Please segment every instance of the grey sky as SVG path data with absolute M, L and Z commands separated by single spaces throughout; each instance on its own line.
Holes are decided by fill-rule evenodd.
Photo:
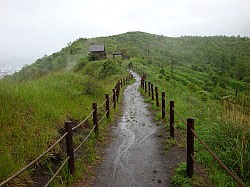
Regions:
M 0 67 L 7 69 L 11 68 L 18 69 L 24 65 L 32 63 L 38 58 L 57 51 L 66 46 L 68 42 L 72 41 L 80 37 L 88 37 L 105 36 L 123 33 L 129 31 L 141 31 L 168 36 L 195 35 L 233 35 L 250 36 L 250 0 L 97 0 L 99 1 L 91 0 L 0 0 Z

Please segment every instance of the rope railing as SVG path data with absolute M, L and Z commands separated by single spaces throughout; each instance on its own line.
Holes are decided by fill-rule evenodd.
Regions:
M 176 114 L 178 118 L 182 121 L 185 126 L 187 126 L 187 165 L 186 172 L 189 177 L 192 177 L 193 171 L 193 165 L 194 163 L 197 167 L 203 178 L 205 178 L 194 157 L 194 143 L 192 140 L 195 136 L 199 141 L 211 155 L 219 164 L 222 169 L 226 171 L 228 175 L 234 179 L 234 180 L 239 186 L 244 187 L 246 186 L 242 180 L 232 171 L 227 168 L 223 163 L 209 147 L 201 139 L 194 130 L 194 119 L 190 118 L 187 119 L 187 122 L 183 119 L 179 113 L 174 107 L 174 102 L 172 101 L 168 101 L 167 104 L 168 104 L 170 108 L 170 112 L 167 112 L 165 108 L 165 101 L 166 103 L 167 99 L 165 96 L 165 92 L 163 92 L 162 95 L 162 117 L 164 118 L 166 113 L 169 113 L 168 118 L 169 116 L 170 124 L 170 137 L 174 137 L 173 129 L 174 119 L 174 114 Z M 146 76 L 143 71 L 139 70 L 138 68 L 134 67 L 137 72 L 142 75 L 141 84 L 141 89 L 145 89 L 145 92 L 147 92 L 147 82 L 148 84 L 148 96 L 151 97 L 152 95 L 152 100 L 154 100 L 154 93 L 153 84 L 149 81 L 145 80 Z M 156 101 L 156 106 L 159 107 L 159 105 Z M 156 90 L 158 91 L 158 87 Z
M 48 187 L 51 182 L 52 182 L 62 169 L 69 159 L 70 157 L 69 155 L 64 161 L 61 166 L 60 166 L 56 172 L 44 186 L 47 187 Z
M 106 98 L 103 103 L 96 107 L 98 108 L 102 107 L 106 102 L 107 100 Z
M 185 126 L 186 124 L 186 123 L 184 119 L 182 118 L 184 117 L 180 117 L 182 116 L 178 113 L 180 112 L 177 112 L 177 110 L 169 104 L 170 102 L 171 101 L 167 102 L 168 106 L 172 109 L 179 119 L 182 121 Z M 165 112 L 169 113 L 171 112 L 169 112 L 165 110 Z M 166 98 L 163 99 L 168 100 Z
M 239 186 L 245 187 L 245 185 L 242 181 L 237 175 L 227 168 L 227 167 L 217 156 L 209 147 L 198 135 L 192 128 L 191 130 L 193 134 L 199 141 L 209 153 L 210 153 L 214 160 L 216 160 L 222 169 L 226 171 L 228 175 L 232 177 L 236 183 L 240 185 Z
M 196 167 L 204 180 L 207 185 L 208 185 L 207 180 L 207 179 L 203 173 L 202 170 L 196 161 L 193 155 L 191 155 L 191 157 Z
M 98 124 L 101 123 L 106 116 L 106 114 L 109 112 L 107 111 L 106 111 L 102 118 L 98 121 Z
M 114 93 L 111 94 L 113 95 L 109 96 L 109 100 L 110 99 L 113 97 Z
M 179 118 L 183 123 L 185 126 L 186 124 L 185 120 L 181 117 L 181 115 L 175 110 L 177 109 L 175 109 L 172 107 L 171 107 L 175 113 L 176 113 Z
M 113 102 L 111 109 L 111 111 L 114 107 L 115 109 L 116 102 Z
M 169 113 L 167 114 L 171 113 L 165 109 L 163 109 L 165 113 Z M 168 117 L 169 117 L 169 116 L 168 115 Z
M 67 132 L 65 133 L 51 146 L 44 152 L 41 154 L 35 159 L 20 170 L 12 176 L 7 179 L 4 181 L 0 183 L 0 186 L 2 186 L 6 184 L 13 179 L 25 171 L 30 167 L 36 163 L 38 161 L 50 151 L 59 143 L 60 143 L 60 141 L 68 134 Z
M 164 112 L 170 114 L 170 112 L 169 112 L 164 109 L 163 110 Z M 169 121 L 170 119 L 170 118 L 168 114 L 167 117 Z
M 92 110 L 88 116 L 81 122 L 76 126 L 71 129 L 74 130 L 78 128 L 80 126 L 85 122 L 86 122 L 89 117 L 93 114 L 94 110 Z
M 74 151 L 74 153 L 78 151 L 82 145 L 86 142 L 94 130 L 96 126 L 93 126 L 93 127 L 89 133 L 85 138 L 77 147 Z
M 74 170 L 74 157 L 74 152 L 78 151 L 80 148 L 88 139 L 95 129 L 95 134 L 96 132 L 98 136 L 98 123 L 101 123 L 103 119 L 104 119 L 106 115 L 109 119 L 109 110 L 110 112 L 109 103 L 109 99 L 113 97 L 113 106 L 115 109 L 115 105 L 118 100 L 118 98 L 120 91 L 120 87 L 122 87 L 120 80 L 116 85 L 115 89 L 113 89 L 113 93 L 109 98 L 107 93 L 106 98 L 103 103 L 90 112 L 90 114 L 81 122 L 77 125 L 73 127 L 74 123 L 70 121 L 65 121 L 65 128 L 67 132 L 62 135 L 57 141 L 44 152 L 35 159 L 20 170 L 10 177 L 0 183 L 0 187 L 4 186 L 5 185 L 25 171 L 36 163 L 50 151 L 59 143 L 63 140 L 62 139 L 66 137 L 67 158 L 66 158 L 62 164 L 58 169 L 56 172 L 44 186 L 48 186 L 54 179 L 62 169 L 64 165 L 68 162 L 68 166 L 69 168 L 70 174 L 73 174 Z M 94 118 L 94 112 L 97 112 L 98 108 L 102 107 L 105 103 L 106 105 L 106 111 L 104 115 L 101 120 L 97 123 L 93 127 L 89 133 L 85 138 L 77 147 L 74 151 L 72 147 L 73 143 L 72 132 L 86 122 L 92 114 Z M 130 75 L 123 79 L 123 85 L 127 84 L 132 79 L 132 75 Z M 97 113 L 95 114 L 96 120 L 97 118 Z

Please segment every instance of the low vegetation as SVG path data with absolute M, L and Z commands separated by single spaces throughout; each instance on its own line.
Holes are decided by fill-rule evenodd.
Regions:
M 94 61 L 90 63 L 86 62 L 83 68 L 78 63 L 73 69 L 79 73 L 69 72 L 53 72 L 46 76 L 42 76 L 35 79 L 20 82 L 11 79 L 11 76 L 6 80 L 0 81 L 0 97 L 1 105 L 0 112 L 1 126 L 0 161 L 1 165 L 0 170 L 0 176 L 1 180 L 5 179 L 20 169 L 44 151 L 58 139 L 64 126 L 64 121 L 68 119 L 80 121 L 92 111 L 92 102 L 102 103 L 105 99 L 105 93 L 111 94 L 112 90 L 119 79 L 127 75 L 126 71 L 114 63 L 108 60 L 102 61 Z M 58 146 L 53 153 L 58 154 L 62 151 Z M 49 154 L 47 157 L 53 156 Z M 21 77 L 23 75 L 17 75 Z
M 175 70 L 171 72 L 171 65 L 165 64 L 164 63 L 157 65 L 148 63 L 139 59 L 134 59 L 133 64 L 139 69 L 144 71 L 147 76 L 147 81 L 149 81 L 158 87 L 159 91 L 165 91 L 166 93 L 167 103 L 171 100 L 175 100 L 175 107 L 178 112 L 185 120 L 189 117 L 194 117 L 195 121 L 195 128 L 201 138 L 206 142 L 225 164 L 239 176 L 245 183 L 249 184 L 249 176 L 250 172 L 248 167 L 250 163 L 249 146 L 250 131 L 249 120 L 249 84 L 244 82 L 237 81 L 237 85 L 241 85 L 241 92 L 236 96 L 233 88 L 230 86 L 232 82 L 236 82 L 237 80 L 231 78 L 225 83 L 226 89 L 221 88 L 218 84 L 214 89 L 204 90 L 205 82 L 211 79 L 206 72 L 202 73 L 181 65 L 175 66 Z M 235 184 L 229 176 L 225 172 L 221 170 L 219 166 L 205 150 L 203 146 L 196 141 L 195 148 L 195 153 L 197 161 L 206 167 L 209 174 L 209 178 L 216 186 L 220 186 L 224 185 L 229 186 L 235 186 Z M 186 128 L 182 121 L 177 116 L 175 119 L 175 124 L 176 128 L 186 129 Z M 220 92 L 216 91 L 220 88 Z
M 1 105 L 0 112 L 1 141 L 0 146 L 0 177 L 1 181 L 14 173 L 45 150 L 59 137 L 62 131 L 64 120 L 69 119 L 80 121 L 91 111 L 91 105 L 95 100 L 99 103 L 104 100 L 104 93 L 110 93 L 117 80 L 126 75 L 125 67 L 131 62 L 147 74 L 147 79 L 159 87 L 159 91 L 166 91 L 167 102 L 174 99 L 176 108 L 183 118 L 195 117 L 195 129 L 205 142 L 211 147 L 227 166 L 237 174 L 249 186 L 250 144 L 249 108 L 250 66 L 250 39 L 246 37 L 227 37 L 223 36 L 203 37 L 184 36 L 176 38 L 167 37 L 138 32 L 129 32 L 124 34 L 107 37 L 101 37 L 89 39 L 81 38 L 71 43 L 60 51 L 43 57 L 13 75 L 0 80 L 0 101 Z M 234 182 L 218 166 L 200 144 L 196 142 L 195 148 L 197 161 L 207 169 L 209 179 L 217 186 L 235 186 Z M 108 60 L 94 61 L 88 61 L 88 48 L 90 44 L 105 44 Z M 91 164 L 97 157 L 93 148 L 96 140 L 92 139 L 89 143 L 87 149 L 89 157 L 82 159 Z M 112 52 L 118 52 L 124 53 L 125 62 L 118 58 L 112 59 Z M 28 172 L 15 182 L 21 185 L 23 180 L 30 181 Z M 175 123 L 178 128 L 185 129 L 185 125 L 177 117 Z M 84 165 L 81 169 L 86 170 L 87 164 L 78 163 L 77 167 Z M 54 153 L 60 153 L 61 148 L 57 147 Z

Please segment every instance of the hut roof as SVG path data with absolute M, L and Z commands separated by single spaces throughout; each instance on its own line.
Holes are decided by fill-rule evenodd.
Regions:
M 92 52 L 104 52 L 105 50 L 105 46 L 103 45 L 92 45 L 89 47 L 89 51 Z

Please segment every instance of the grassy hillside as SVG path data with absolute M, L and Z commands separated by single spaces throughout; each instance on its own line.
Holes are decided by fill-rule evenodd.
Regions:
M 71 119 L 80 120 L 88 114 L 91 109 L 91 103 L 95 101 L 99 102 L 104 99 L 104 94 L 110 92 L 117 80 L 124 76 L 127 72 L 121 67 L 122 63 L 133 62 L 145 70 L 151 80 L 168 93 L 168 98 L 176 100 L 176 104 L 180 111 L 185 117 L 194 116 L 204 140 L 214 146 L 218 153 L 228 165 L 232 165 L 233 170 L 246 181 L 249 176 L 249 136 L 249 119 L 246 126 L 239 117 L 231 119 L 235 114 L 225 114 L 223 101 L 230 101 L 238 112 L 238 107 L 245 107 L 244 113 L 249 117 L 250 57 L 250 38 L 217 36 L 209 37 L 196 37 L 186 36 L 174 38 L 139 32 L 128 32 L 128 33 L 112 36 L 87 39 L 81 38 L 71 43 L 60 51 L 45 56 L 11 76 L 6 77 L 0 81 L 0 126 L 2 130 L 0 134 L 1 138 L 0 149 L 0 181 L 12 174 L 38 155 L 59 137 L 65 119 Z M 107 55 L 110 60 L 94 61 L 89 61 L 88 50 L 90 44 L 105 44 Z M 210 177 L 219 184 L 227 183 L 231 185 L 230 180 L 215 167 L 214 171 L 220 173 Z M 122 51 L 129 60 L 123 62 L 119 59 L 111 59 L 111 54 L 116 51 Z M 198 151 L 200 162 L 205 164 L 210 162 L 210 158 Z M 220 183 L 220 178 L 226 178 Z M 177 126 L 182 127 L 177 121 Z M 223 134 L 222 139 L 218 134 Z M 242 117 L 242 113 L 236 114 Z M 235 129 L 232 133 L 231 129 Z
M 21 80 L 25 80 L 31 77 L 38 77 L 54 71 L 59 71 L 64 70 L 69 71 L 81 60 L 85 60 L 88 54 L 88 49 L 90 44 L 105 44 L 108 57 L 111 57 L 111 53 L 117 51 L 123 51 L 126 57 L 138 57 L 145 60 L 150 63 L 160 64 L 177 65 L 184 65 L 190 67 L 194 70 L 202 72 L 209 72 L 211 77 L 212 75 L 224 78 L 230 77 L 232 78 L 250 83 L 250 79 L 249 75 L 250 69 L 250 39 L 247 37 L 237 37 L 215 36 L 208 37 L 190 36 L 177 37 L 175 38 L 156 35 L 140 32 L 129 32 L 123 34 L 106 37 L 101 37 L 88 39 L 80 38 L 71 43 L 60 51 L 48 56 L 46 55 L 42 58 L 38 59 L 34 64 L 25 67 L 16 75 L 14 75 L 15 78 Z
M 26 81 L 20 82 L 13 81 L 11 76 L 6 80 L 0 81 L 0 100 L 1 104 L 0 111 L 0 117 L 1 121 L 0 126 L 1 130 L 0 134 L 1 138 L 0 149 L 0 180 L 5 179 L 20 169 L 44 151 L 57 140 L 64 126 L 64 120 L 71 119 L 80 121 L 92 111 L 92 103 L 95 102 L 99 103 L 103 102 L 106 93 L 110 94 L 115 85 L 119 79 L 128 74 L 119 65 L 107 60 L 102 61 L 85 62 L 84 66 L 78 64 L 73 68 L 77 73 L 72 71 L 68 72 L 52 72 L 46 76 L 42 76 L 34 80 L 30 79 Z M 55 153 L 61 153 L 61 148 L 57 147 Z M 21 73 L 19 76 L 22 77 Z
M 164 63 L 159 66 L 153 63 L 151 64 L 139 59 L 133 59 L 132 61 L 135 66 L 147 74 L 147 81 L 151 81 L 154 85 L 158 87 L 159 91 L 166 91 L 167 103 L 171 100 L 175 101 L 175 108 L 184 120 L 192 116 L 195 120 L 195 130 L 203 140 L 209 145 L 219 158 L 245 182 L 249 185 L 250 172 L 249 168 L 250 162 L 250 153 L 249 149 L 250 145 L 250 126 L 249 115 L 250 101 L 249 84 L 229 78 L 225 88 L 221 87 L 220 84 L 214 84 L 209 91 L 205 91 L 209 84 L 213 85 L 207 72 L 203 72 L 195 71 L 188 67 L 182 66 L 177 66 L 171 73 L 171 68 L 165 65 Z M 215 186 L 237 186 L 233 181 L 219 166 L 212 158 L 202 145 L 197 141 L 195 144 L 195 153 L 197 161 L 206 168 L 209 178 Z M 230 85 L 236 82 L 241 85 L 243 92 L 240 97 L 221 97 L 219 96 L 234 94 Z M 185 131 L 186 127 L 180 119 L 176 115 L 175 120 L 175 128 L 179 129 L 185 142 Z M 191 185 L 191 180 L 178 178 L 174 181 L 177 185 Z M 155 114 L 157 119 L 161 119 L 161 109 Z M 168 130 L 170 124 L 165 123 Z M 154 106 L 156 102 L 152 102 Z

